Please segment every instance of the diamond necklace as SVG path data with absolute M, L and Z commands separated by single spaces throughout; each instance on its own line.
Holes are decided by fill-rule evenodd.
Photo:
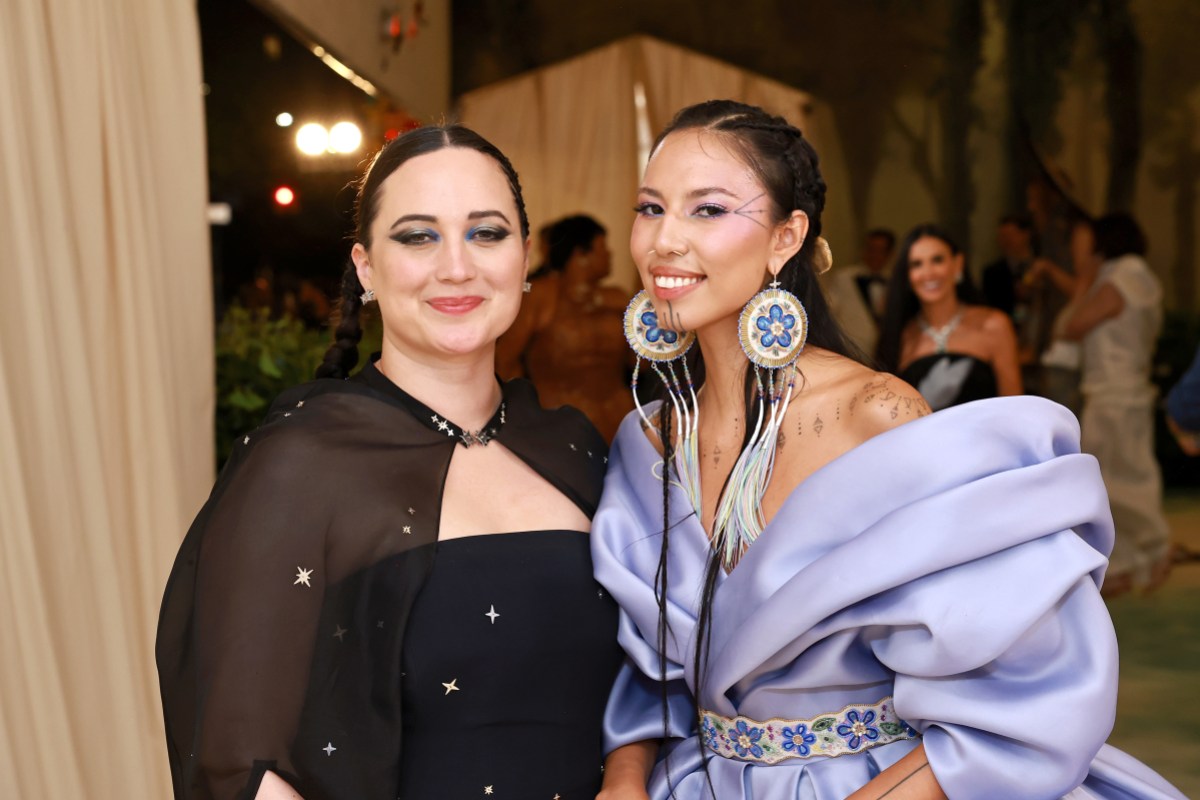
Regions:
M 948 339 L 962 319 L 963 313 L 961 307 L 950 321 L 936 329 L 930 326 L 923 316 L 918 317 L 918 323 L 923 333 L 931 338 L 935 346 L 935 353 L 940 354 L 947 352 Z

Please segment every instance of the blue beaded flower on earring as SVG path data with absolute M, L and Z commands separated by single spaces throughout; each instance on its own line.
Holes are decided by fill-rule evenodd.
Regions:
M 804 307 L 794 295 L 778 286 L 778 282 L 773 282 L 770 287 L 756 294 L 744 307 L 739 322 L 740 339 L 743 351 L 749 360 L 759 367 L 777 369 L 791 364 L 803 349 L 807 336 L 808 320 Z
M 661 326 L 655 309 L 648 293 L 644 290 L 633 297 L 626 310 L 624 320 L 624 332 L 629 345 L 639 357 L 655 362 L 664 362 L 671 361 L 684 355 L 694 342 L 695 334 L 690 331 L 677 331 Z

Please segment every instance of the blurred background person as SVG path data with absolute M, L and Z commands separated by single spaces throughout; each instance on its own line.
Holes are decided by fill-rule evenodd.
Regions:
M 1180 447 L 1189 456 L 1200 456 L 1200 349 L 1198 349 L 1190 367 L 1170 391 L 1167 398 L 1167 411 L 1166 418 L 1168 426 Z
M 532 277 L 530 292 L 526 296 L 516 322 L 497 344 L 497 369 L 502 378 L 529 377 L 537 387 L 542 404 L 549 408 L 570 404 L 582 410 L 610 442 L 623 416 L 633 408 L 625 377 L 629 351 L 622 333 L 622 318 L 629 297 L 618 289 L 599 285 L 609 274 L 612 264 L 604 227 L 590 216 L 576 214 L 551 224 L 545 238 L 548 245 L 545 267 Z
M 1082 342 L 1082 449 L 1097 456 L 1107 488 L 1117 534 L 1104 587 L 1110 597 L 1135 588 L 1151 589 L 1163 581 L 1170 567 L 1170 533 L 1162 508 L 1162 474 L 1154 452 L 1154 409 L 1156 390 L 1150 379 L 1153 354 L 1163 318 L 1161 285 L 1144 258 L 1148 245 L 1139 224 L 1127 213 L 1115 213 L 1099 218 L 1092 227 L 1094 257 L 1077 261 L 1070 316 L 1065 321 L 1063 336 Z M 1074 236 L 1080 249 L 1086 242 L 1087 225 L 1076 224 Z M 1040 267 L 1067 285 L 1051 265 Z
M 935 224 L 923 224 L 910 231 L 901 245 L 888 288 L 888 302 L 876 354 L 881 369 L 894 373 L 918 389 L 934 410 L 989 397 L 1022 394 L 1022 385 L 1015 332 L 1007 315 L 995 309 L 973 303 L 975 291 L 964 268 L 964 256 L 949 234 Z
M 823 278 L 822 284 L 833 313 L 843 330 L 865 355 L 875 352 L 886 303 L 888 271 L 895 245 L 895 234 L 887 228 L 876 228 L 869 231 L 864 240 L 860 264 L 833 267 Z
M 996 241 L 1002 256 L 986 266 L 982 274 L 982 286 L 983 298 L 987 305 L 1002 311 L 1009 316 L 1018 332 L 1018 339 L 1023 346 L 1026 342 L 1020 335 L 1022 325 L 1029 317 L 1029 286 L 1023 279 L 1034 258 L 1032 221 L 1028 214 L 1008 214 L 1000 220 L 997 230 Z M 1021 354 L 1023 363 L 1036 359 L 1036 353 L 1026 353 L 1023 348 Z

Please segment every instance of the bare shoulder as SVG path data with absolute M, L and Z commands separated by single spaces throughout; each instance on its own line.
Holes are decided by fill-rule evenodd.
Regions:
M 855 437 L 860 442 L 910 421 L 929 415 L 932 411 L 928 404 L 918 391 L 909 384 L 894 375 L 862 367 L 856 374 L 847 376 L 839 391 L 845 396 L 845 404 Z
M 986 332 L 999 334 L 1011 332 L 1013 328 L 1012 323 L 1008 315 L 997 309 L 985 306 L 970 306 L 969 311 L 969 317 L 973 326 L 981 329 Z

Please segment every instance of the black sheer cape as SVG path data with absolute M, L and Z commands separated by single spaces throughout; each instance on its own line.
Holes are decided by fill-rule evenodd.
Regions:
M 181 800 L 254 798 L 265 769 L 279 773 L 307 800 L 394 800 L 397 792 L 401 726 L 400 687 L 401 647 L 409 611 L 433 561 L 445 475 L 458 440 L 426 422 L 435 414 L 369 366 L 353 380 L 320 380 L 286 391 L 274 403 L 263 425 L 240 441 L 183 541 L 165 590 L 157 633 L 156 653 L 175 797 Z M 527 380 L 503 384 L 505 419 L 495 438 L 592 517 L 605 473 L 607 446 L 584 416 L 574 409 L 543 410 Z

